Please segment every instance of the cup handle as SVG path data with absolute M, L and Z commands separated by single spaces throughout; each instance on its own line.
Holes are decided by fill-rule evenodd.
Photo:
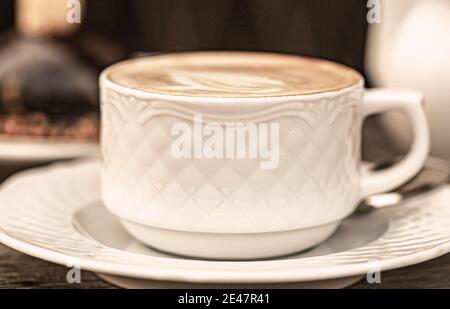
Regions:
M 423 166 L 428 155 L 430 143 L 429 131 L 425 114 L 423 107 L 423 97 L 418 91 L 387 89 L 381 89 L 367 90 L 364 95 L 363 106 L 363 117 L 378 113 L 389 111 L 398 111 L 405 115 L 410 120 L 414 138 L 410 149 L 408 153 L 400 162 L 393 166 L 380 171 L 371 172 L 361 177 L 361 197 L 364 198 L 371 195 L 391 190 L 401 185 L 417 174 Z

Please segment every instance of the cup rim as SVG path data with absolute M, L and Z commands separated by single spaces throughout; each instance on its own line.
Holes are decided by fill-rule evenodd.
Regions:
M 351 85 L 339 89 L 314 93 L 289 95 L 250 97 L 228 97 L 202 96 L 171 94 L 152 92 L 120 85 L 108 78 L 108 74 L 119 67 L 131 62 L 142 60 L 142 58 L 128 59 L 113 64 L 102 71 L 99 78 L 99 82 L 101 91 L 105 88 L 111 89 L 122 94 L 144 99 L 155 99 L 166 100 L 189 103 L 210 103 L 222 105 L 239 104 L 243 103 L 247 104 L 252 103 L 273 103 L 289 101 L 293 100 L 298 101 L 310 101 L 324 98 L 325 97 L 334 97 L 353 90 L 364 87 L 365 80 L 361 73 L 356 70 L 351 68 L 359 78 L 359 81 Z M 326 60 L 321 58 L 307 57 L 302 56 L 303 58 L 316 59 L 333 63 L 349 68 L 346 66 L 333 61 Z M 252 51 L 230 51 L 196 51 L 199 52 L 254 52 Z M 271 54 L 290 55 L 281 53 L 265 53 L 269 55 Z M 264 52 L 256 52 L 263 54 Z

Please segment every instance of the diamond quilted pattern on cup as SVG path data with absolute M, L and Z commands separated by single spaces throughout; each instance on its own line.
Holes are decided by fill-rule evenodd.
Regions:
M 209 182 L 207 182 L 197 191 L 196 195 L 201 202 L 205 204 L 203 208 L 205 209 L 212 208 L 216 208 L 219 203 L 223 200 L 223 196 L 224 194 L 215 186 Z
M 264 195 L 279 181 L 275 173 L 271 170 L 257 170 L 250 176 L 246 180 L 249 185 L 251 185 L 258 194 Z
M 344 94 L 334 98 L 302 103 L 302 113 L 308 113 L 307 120 L 302 115 L 293 113 L 270 119 L 280 124 L 279 166 L 272 170 L 261 170 L 259 159 L 177 159 L 172 156 L 170 146 L 175 137 L 170 134 L 171 126 L 178 121 L 187 121 L 170 114 L 163 114 L 173 103 L 152 105 L 150 99 L 134 99 L 130 101 L 127 96 L 114 96 L 114 104 L 102 104 L 104 118 L 107 123 L 102 130 L 104 163 L 107 177 L 106 187 L 117 188 L 117 198 L 108 198 L 108 207 L 118 213 L 126 213 L 140 222 L 146 222 L 150 225 L 194 231 L 217 232 L 256 232 L 305 227 L 311 222 L 326 223 L 348 215 L 356 205 L 358 193 L 356 189 L 359 181 L 359 162 L 360 127 L 358 107 L 346 108 L 342 107 L 349 99 Z M 164 110 L 157 111 L 158 116 L 152 116 L 157 106 L 164 106 Z
M 273 203 L 278 203 L 280 204 L 285 203 L 292 197 L 292 193 L 282 182 L 278 182 L 266 190 L 268 191 L 264 194 L 264 198 Z
M 303 194 L 309 191 L 316 192 L 319 188 L 318 184 L 314 178 L 313 180 L 303 166 L 294 161 L 292 164 L 289 164 L 289 168 L 286 169 L 284 173 L 278 175 L 281 182 L 285 184 L 286 187 L 290 189 L 290 191 L 294 193 L 302 190 Z M 310 183 L 309 187 L 307 183 Z
M 145 179 L 149 179 L 158 192 L 161 192 L 164 187 L 173 180 L 173 175 L 166 165 L 160 160 L 158 160 L 149 168 L 142 178 Z
M 170 126 L 169 128 L 159 122 L 156 123 L 152 121 L 146 125 L 152 128 L 145 131 L 149 133 L 144 140 L 148 141 L 154 152 L 159 154 L 163 153 L 167 150 L 169 150 L 172 142 L 172 138 L 170 134 Z M 130 151 L 134 151 L 131 148 Z
M 191 160 L 192 164 L 206 177 L 211 177 L 217 174 L 222 168 L 226 167 L 230 164 L 229 163 L 227 159 L 198 159 L 194 160 Z M 177 160 L 173 160 L 173 156 L 171 161 L 175 161 Z
M 223 195 L 223 198 L 229 197 L 242 183 L 245 180 L 236 172 L 237 171 L 228 164 L 224 164 L 209 180 L 214 187 Z
M 181 185 L 177 179 L 172 179 L 172 181 L 163 188 L 159 193 L 159 195 L 164 196 L 165 200 L 169 201 L 171 203 L 168 205 L 174 205 L 174 207 L 180 207 L 185 203 L 188 198 L 187 192 L 185 188 Z
M 209 181 L 198 169 L 194 164 L 188 164 L 185 168 L 181 170 L 176 174 L 174 176 L 180 184 L 182 184 L 186 191 L 191 195 L 195 195 L 198 190 Z
M 256 159 L 240 159 L 238 160 L 230 160 L 226 163 L 232 168 L 233 168 L 236 173 L 240 175 L 240 177 L 244 180 L 251 176 L 253 174 L 258 170 L 260 170 L 260 161 Z
M 159 194 L 160 190 L 152 183 L 151 179 L 143 177 L 134 185 L 133 190 L 136 195 L 137 200 L 145 201 L 148 195 L 149 196 L 155 197 L 150 201 L 154 203 L 154 198 L 156 198 Z
M 172 178 L 185 168 L 190 164 L 191 164 L 191 160 L 189 159 L 180 159 L 174 160 L 174 159 L 170 151 L 171 150 L 167 150 L 162 153 L 161 153 L 159 157 L 159 161 L 165 166 L 168 171 L 168 173 Z
M 305 128 L 307 125 L 303 125 L 297 121 L 292 120 L 285 125 L 290 127 L 286 136 L 281 139 L 283 150 L 287 151 L 294 157 L 298 156 L 303 150 L 305 145 L 310 142 L 306 131 L 310 131 L 310 128 Z
M 259 200 L 261 198 L 258 192 L 250 185 L 246 182 L 244 182 L 237 188 L 227 200 L 231 201 L 234 204 L 232 205 L 239 208 L 237 209 L 245 210 L 251 208 L 255 207 L 254 206 Z

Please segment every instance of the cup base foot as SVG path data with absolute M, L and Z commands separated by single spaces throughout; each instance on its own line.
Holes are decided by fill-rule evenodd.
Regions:
M 219 260 L 249 260 L 273 258 L 291 254 L 308 249 L 322 242 L 331 236 L 335 231 L 339 225 L 340 221 L 314 227 L 286 231 L 259 233 L 217 233 L 191 232 L 167 229 L 148 226 L 132 222 L 124 219 L 119 219 L 125 228 L 133 237 L 147 245 L 158 250 L 177 255 L 196 258 Z

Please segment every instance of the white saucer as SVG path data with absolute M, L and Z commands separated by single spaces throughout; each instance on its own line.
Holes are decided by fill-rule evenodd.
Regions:
M 20 138 L 6 137 L 0 135 L 0 163 L 31 164 L 49 162 L 57 160 L 69 159 L 83 157 L 91 157 L 98 156 L 99 151 L 99 147 L 98 143 L 94 142 L 63 140 L 38 139 L 28 138 Z
M 84 269 L 108 275 L 109 280 L 121 286 L 137 287 L 243 287 L 341 287 L 353 282 L 375 268 L 382 271 L 419 263 L 450 252 L 450 188 L 446 187 L 432 194 L 404 205 L 387 209 L 358 213 L 344 221 L 335 234 L 321 245 L 308 251 L 282 258 L 258 261 L 205 261 L 173 256 L 145 247 L 129 236 L 115 218 L 104 209 L 99 200 L 99 162 L 95 161 L 62 163 L 21 173 L 8 180 L 0 191 L 0 241 L 15 249 L 39 258 L 63 265 L 77 265 Z

